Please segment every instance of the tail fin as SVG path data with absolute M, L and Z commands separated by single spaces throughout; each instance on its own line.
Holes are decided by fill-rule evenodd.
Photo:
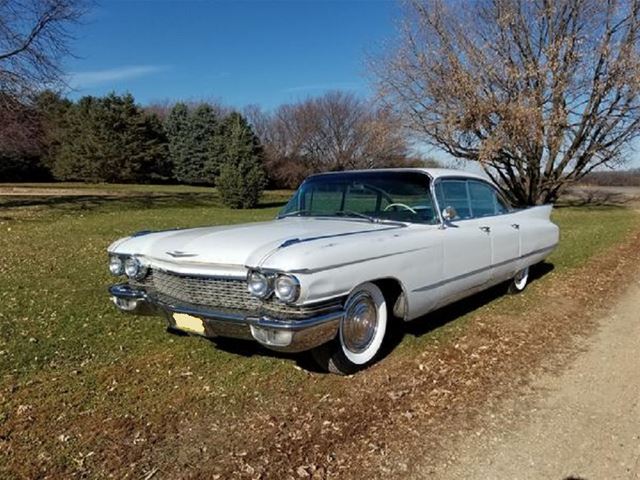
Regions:
M 535 206 L 531 207 L 521 210 L 518 214 L 524 215 L 530 218 L 550 219 L 551 213 L 553 209 L 553 204 L 545 204 L 547 205 Z

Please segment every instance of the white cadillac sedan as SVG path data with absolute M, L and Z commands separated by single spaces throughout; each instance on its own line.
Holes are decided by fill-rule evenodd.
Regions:
M 139 314 L 155 314 L 166 318 L 170 328 L 208 337 L 250 338 L 271 349 L 292 352 L 310 350 L 323 367 L 335 373 L 350 374 L 376 361 L 392 322 L 408 321 L 501 282 L 509 281 L 512 293 L 525 289 L 530 266 L 542 261 L 558 244 L 559 228 L 550 221 L 551 205 L 514 210 L 486 178 L 458 171 L 439 169 L 387 169 L 317 174 L 306 179 L 274 221 L 240 225 L 139 233 L 116 241 L 108 248 L 110 273 L 127 281 L 110 286 L 111 299 L 121 311 Z

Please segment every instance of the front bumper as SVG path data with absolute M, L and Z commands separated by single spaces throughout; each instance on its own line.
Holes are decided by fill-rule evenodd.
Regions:
M 226 337 L 256 340 L 266 347 L 274 350 L 288 352 L 298 352 L 308 350 L 323 344 L 335 338 L 342 318 L 344 314 L 344 310 L 336 310 L 302 319 L 280 319 L 263 315 L 259 316 L 236 311 L 220 310 L 209 310 L 201 306 L 175 303 L 160 299 L 148 294 L 145 290 L 136 288 L 128 284 L 117 284 L 109 288 L 112 302 L 122 311 L 140 315 L 159 315 L 166 318 L 170 326 L 176 327 L 174 313 L 189 315 L 201 319 L 204 327 L 204 337 Z

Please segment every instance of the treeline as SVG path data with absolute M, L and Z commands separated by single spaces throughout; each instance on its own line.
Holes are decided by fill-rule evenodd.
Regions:
M 629 186 L 636 187 L 640 186 L 640 168 L 622 171 L 594 171 L 585 176 L 581 183 L 598 186 Z
M 226 203 L 234 207 L 250 207 L 256 204 L 263 188 L 294 188 L 310 173 L 321 171 L 424 164 L 420 159 L 411 158 L 409 144 L 399 125 L 390 114 L 353 95 L 342 92 L 332 92 L 320 97 L 282 106 L 269 113 L 254 105 L 241 113 L 208 102 L 155 104 L 143 107 L 137 104 L 131 94 L 98 97 L 86 96 L 74 102 L 48 90 L 40 95 L 29 105 L 13 104 L 0 110 L 0 181 L 32 181 L 47 180 L 120 183 L 176 183 L 216 186 Z
M 155 113 L 138 106 L 131 95 L 109 95 L 100 98 L 88 96 L 74 102 L 46 92 L 38 100 L 36 107 L 42 119 L 45 147 L 41 162 L 55 180 L 71 181 L 121 183 L 148 183 L 171 182 L 217 186 L 225 203 L 236 208 L 254 207 L 266 182 L 262 146 L 245 118 L 235 111 L 222 116 L 211 105 L 205 104 L 190 107 L 182 103 L 175 104 L 164 121 Z

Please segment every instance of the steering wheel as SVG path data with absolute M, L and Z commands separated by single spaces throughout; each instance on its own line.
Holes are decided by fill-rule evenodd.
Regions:
M 405 204 L 401 203 L 392 203 L 388 205 L 384 208 L 385 212 L 389 210 L 390 208 L 395 207 L 400 207 L 404 208 L 417 215 L 417 211 L 413 208 Z

